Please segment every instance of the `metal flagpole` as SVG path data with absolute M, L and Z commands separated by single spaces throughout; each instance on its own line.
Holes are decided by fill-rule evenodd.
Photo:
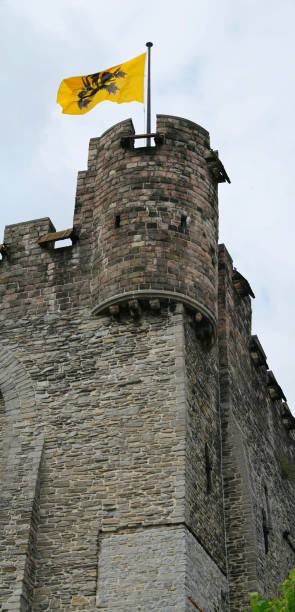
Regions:
M 151 92 L 150 71 L 150 51 L 153 44 L 152 42 L 147 42 L 146 45 L 148 48 L 148 70 L 147 91 L 147 134 L 151 134 Z M 151 146 L 151 139 L 152 138 L 148 137 L 146 142 L 147 146 Z

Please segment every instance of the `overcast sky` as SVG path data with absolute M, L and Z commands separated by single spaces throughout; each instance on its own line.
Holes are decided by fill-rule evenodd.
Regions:
M 0 242 L 7 224 L 49 216 L 58 230 L 72 226 L 77 171 L 86 169 L 89 138 L 97 136 L 118 121 L 132 116 L 137 133 L 144 131 L 144 105 L 138 103 L 122 104 L 103 102 L 84 116 L 63 115 L 55 100 L 59 82 L 66 77 L 94 72 L 110 67 L 144 52 L 146 41 L 152 40 L 152 108 L 154 129 L 156 112 L 189 118 L 207 129 L 211 135 L 211 146 L 218 151 L 233 184 L 222 184 L 219 189 L 220 217 L 220 241 L 225 243 L 237 268 L 248 280 L 256 296 L 253 302 L 253 333 L 257 333 L 267 356 L 269 365 L 286 395 L 291 409 L 295 409 L 295 391 L 293 381 L 294 341 L 294 232 L 295 224 L 293 186 L 294 130 L 294 41 L 295 1 L 291 0 L 185 0 L 172 4 L 172 0 L 126 1 L 76 0 L 0 0 L 1 38 L 1 168 L 2 172 L 1 191 Z

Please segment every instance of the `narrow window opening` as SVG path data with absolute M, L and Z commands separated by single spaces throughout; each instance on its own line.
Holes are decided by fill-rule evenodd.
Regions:
M 266 513 L 264 509 L 262 509 L 262 524 L 264 540 L 265 554 L 267 554 L 269 550 L 269 530 L 267 520 Z
M 209 451 L 207 443 L 205 445 L 205 467 L 206 471 L 207 489 L 207 493 L 210 493 L 212 490 L 212 474 L 211 476 L 212 468 L 212 464 L 210 458 Z
M 69 238 L 65 238 L 67 239 L 60 240 L 55 242 L 54 247 L 55 249 L 59 249 L 60 248 L 72 246 L 72 240 Z
M 189 229 L 191 222 L 191 218 L 186 214 L 185 210 L 181 216 L 180 223 L 178 227 L 178 231 L 182 233 L 187 234 L 189 233 Z
M 116 229 L 120 227 L 120 221 L 121 223 L 120 215 L 116 215 L 115 218 L 115 227 Z
M 153 139 L 152 137 L 150 145 L 148 148 L 146 144 L 146 139 L 142 142 L 143 141 L 139 139 L 135 139 L 134 142 L 134 149 L 137 148 L 145 148 L 152 149 L 156 148 L 156 145 L 154 141 L 154 137 Z
M 187 229 L 187 216 L 183 214 L 182 216 L 181 214 L 181 223 L 180 221 L 179 231 L 183 233 L 186 233 Z
M 212 264 L 215 268 L 216 262 L 215 249 L 214 249 L 211 244 L 210 251 Z

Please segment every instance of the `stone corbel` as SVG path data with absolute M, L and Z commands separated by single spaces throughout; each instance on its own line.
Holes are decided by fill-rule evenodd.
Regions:
M 207 164 L 209 170 L 217 183 L 226 182 L 231 183 L 231 182 L 228 176 L 222 163 L 219 158 L 217 150 L 210 150 L 205 152 L 205 157 Z
M 268 371 L 267 374 L 267 387 L 270 394 L 272 400 L 279 400 L 283 399 L 286 403 L 286 398 L 281 388 L 277 382 L 275 377 L 272 371 Z

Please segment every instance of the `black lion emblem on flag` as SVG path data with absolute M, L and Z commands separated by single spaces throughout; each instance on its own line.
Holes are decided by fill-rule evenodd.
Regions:
M 87 107 L 90 102 L 92 97 L 100 90 L 106 90 L 110 93 L 115 94 L 118 89 L 115 81 L 119 78 L 125 78 L 126 73 L 117 68 L 114 72 L 104 71 L 82 77 L 84 87 L 78 94 L 79 99 L 78 104 L 80 109 Z

